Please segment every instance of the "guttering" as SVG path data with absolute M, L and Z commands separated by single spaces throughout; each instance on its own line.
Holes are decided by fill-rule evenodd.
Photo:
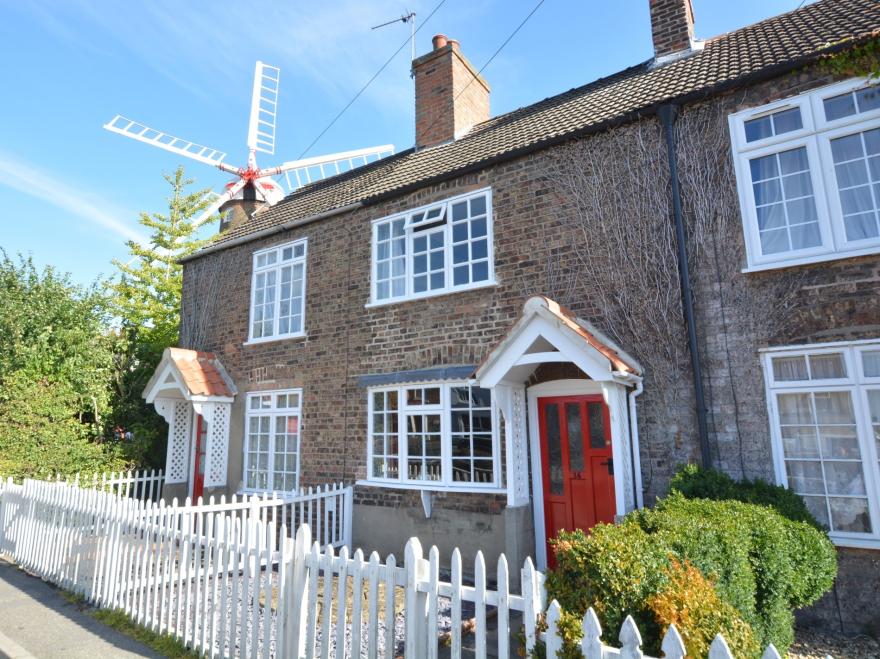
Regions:
M 707 414 L 703 389 L 703 382 L 693 303 L 693 296 L 690 279 L 684 225 L 683 221 L 673 126 L 679 109 L 676 105 L 668 104 L 659 107 L 657 113 L 663 127 L 665 137 L 670 175 L 679 274 L 692 368 L 698 426 L 698 433 L 702 466 L 707 469 L 711 467 L 711 458 L 708 435 Z
M 261 230 L 243 235 L 233 239 L 212 245 L 190 255 L 180 258 L 177 262 L 181 264 L 192 261 L 217 251 L 256 240 L 271 235 L 354 210 L 363 206 L 363 202 L 359 201 L 348 205 L 293 220 L 287 221 L 281 224 L 271 226 Z

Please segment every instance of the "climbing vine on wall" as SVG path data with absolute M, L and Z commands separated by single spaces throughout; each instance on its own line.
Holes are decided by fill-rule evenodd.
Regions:
M 821 63 L 822 68 L 830 73 L 838 76 L 880 78 L 880 30 L 873 37 L 848 49 L 822 58 Z

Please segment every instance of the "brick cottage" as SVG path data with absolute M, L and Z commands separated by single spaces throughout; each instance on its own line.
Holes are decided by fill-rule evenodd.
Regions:
M 503 115 L 489 116 L 490 89 L 453 40 L 435 36 L 432 51 L 412 62 L 416 93 L 416 146 L 372 164 L 304 187 L 270 208 L 242 199 L 226 203 L 215 243 L 185 259 L 180 348 L 167 351 L 144 395 L 169 422 L 166 496 L 278 491 L 342 480 L 355 483 L 352 541 L 361 548 L 399 554 L 407 538 L 493 557 L 503 551 L 515 565 L 527 555 L 547 565 L 547 539 L 560 528 L 587 528 L 655 501 L 679 465 L 698 461 L 740 477 L 770 479 L 799 492 L 838 545 L 842 571 L 835 592 L 806 614 L 850 631 L 879 627 L 874 603 L 880 584 L 880 92 L 869 80 L 833 75 L 826 58 L 878 35 L 880 5 L 872 0 L 825 0 L 706 41 L 696 39 L 690 0 L 650 0 L 655 58 L 605 78 Z

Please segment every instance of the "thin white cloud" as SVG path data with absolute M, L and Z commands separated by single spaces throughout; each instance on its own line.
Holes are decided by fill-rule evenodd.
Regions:
M 48 203 L 69 213 L 113 232 L 123 238 L 146 244 L 144 236 L 127 224 L 123 218 L 135 216 L 131 212 L 116 208 L 102 200 L 97 195 L 82 190 L 62 180 L 52 173 L 30 165 L 4 152 L 0 152 L 0 184 Z

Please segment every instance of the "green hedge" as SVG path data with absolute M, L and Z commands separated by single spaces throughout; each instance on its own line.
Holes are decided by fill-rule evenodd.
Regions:
M 682 466 L 670 482 L 670 491 L 679 491 L 688 499 L 732 500 L 771 507 L 784 517 L 794 521 L 805 522 L 821 529 L 822 527 L 808 509 L 802 497 L 787 488 L 769 483 L 761 479 L 737 481 L 724 473 L 713 469 L 704 469 L 692 464 Z
M 772 642 L 784 654 L 793 639 L 793 610 L 813 602 L 831 587 L 836 573 L 836 552 L 824 533 L 805 523 L 786 519 L 770 508 L 733 501 L 690 500 L 675 492 L 652 509 L 631 513 L 618 525 L 598 525 L 587 535 L 581 532 L 563 533 L 553 541 L 558 566 L 547 575 L 547 590 L 574 619 L 581 616 L 592 605 L 612 639 L 627 615 L 632 615 L 641 629 L 647 652 L 657 654 L 662 630 L 649 605 L 649 600 L 667 587 L 671 561 L 692 564 L 713 583 L 721 600 L 734 608 L 752 631 L 762 647 Z

